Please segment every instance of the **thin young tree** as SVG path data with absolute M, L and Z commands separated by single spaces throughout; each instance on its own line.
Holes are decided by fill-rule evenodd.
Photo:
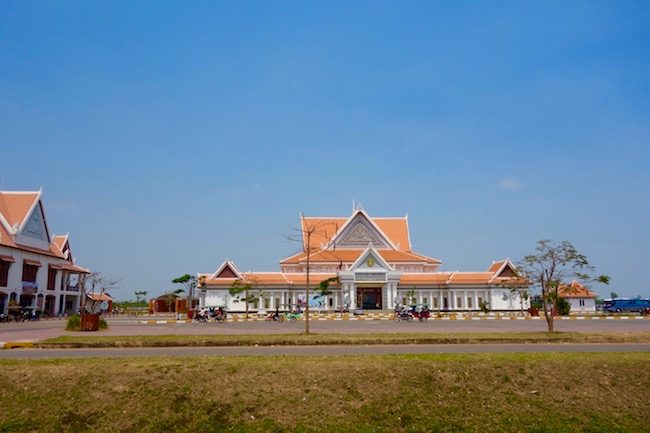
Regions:
M 98 304 L 102 302 L 101 299 L 102 295 L 118 285 L 120 280 L 113 279 L 105 276 L 99 272 L 92 272 L 85 277 L 84 285 L 84 289 L 88 286 L 93 294 L 97 293 L 99 290 L 99 296 L 95 299 L 91 299 L 90 303 L 91 307 L 89 311 L 94 312 Z M 86 307 L 85 302 L 81 311 L 81 315 L 85 314 Z M 83 298 L 87 297 L 87 292 L 84 291 Z
M 229 289 L 229 294 L 234 298 L 235 302 L 245 302 L 245 316 L 247 320 L 249 317 L 249 304 L 255 301 L 256 297 L 254 293 L 250 293 L 254 290 L 253 285 L 250 280 L 242 280 L 238 279 L 234 281 Z
M 589 264 L 586 256 L 578 252 L 574 246 L 568 241 L 554 242 L 550 240 L 539 240 L 534 253 L 524 257 L 519 267 L 521 274 L 541 290 L 541 299 L 549 333 L 554 333 L 554 314 L 558 309 L 558 291 L 561 286 L 570 284 L 570 280 L 580 280 L 585 284 L 589 282 L 596 282 L 608 284 L 610 279 L 607 275 L 600 275 L 595 277 L 591 275 L 595 268 Z
M 294 229 L 295 234 L 287 235 L 286 238 L 292 241 L 302 242 L 304 250 L 306 254 L 306 281 L 305 290 L 306 294 L 305 317 L 305 334 L 310 334 L 310 311 L 309 307 L 310 287 L 310 267 L 311 255 L 319 249 L 312 245 L 312 238 L 317 235 L 319 235 L 326 239 L 327 236 L 326 227 L 334 225 L 338 228 L 335 224 L 326 222 L 316 223 L 307 223 L 299 229 Z
M 193 303 L 194 291 L 196 287 L 197 281 L 196 277 L 188 274 L 185 274 L 181 276 L 172 280 L 172 283 L 176 284 L 180 284 L 182 288 L 180 292 L 185 292 L 187 295 L 187 307 L 188 311 L 191 311 L 193 307 Z
M 327 279 L 321 281 L 317 289 L 318 295 L 323 299 L 333 293 L 332 292 L 331 285 L 336 285 L 338 288 L 339 281 L 339 277 L 338 276 L 334 277 L 331 277 Z

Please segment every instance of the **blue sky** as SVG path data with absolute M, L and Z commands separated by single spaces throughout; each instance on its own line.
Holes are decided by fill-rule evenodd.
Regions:
M 243 270 L 278 270 L 278 261 L 299 248 L 282 237 L 298 224 L 298 215 L 349 215 L 355 199 L 373 216 L 409 215 L 414 250 L 441 259 L 445 270 L 486 270 L 492 260 L 509 257 L 515 260 L 532 251 L 538 239 L 570 240 L 602 272 L 612 276 L 612 288 L 595 286 L 597 292 L 650 296 L 647 268 L 650 261 L 650 2 L 191 2 L 51 2 L 5 1 L 0 4 L 0 183 L 3 189 L 28 190 L 43 187 L 50 228 L 57 233 L 70 231 L 73 250 L 80 264 L 122 280 L 115 296 L 128 300 L 136 289 L 158 294 L 171 288 L 170 280 L 180 274 L 212 271 L 228 256 Z

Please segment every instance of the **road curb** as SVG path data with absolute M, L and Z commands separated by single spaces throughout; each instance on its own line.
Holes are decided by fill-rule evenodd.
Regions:
M 14 342 L 0 342 L 0 349 L 4 349 L 25 348 L 32 348 L 36 347 L 36 345 L 34 341 L 16 341 Z
M 509 320 L 543 320 L 543 317 L 537 316 L 523 316 L 502 315 L 468 316 L 451 314 L 447 316 L 430 317 L 428 321 L 467 321 L 496 320 L 502 321 Z M 368 321 L 393 320 L 394 314 L 376 314 L 378 315 L 358 316 L 327 316 L 311 315 L 311 321 Z M 619 320 L 650 320 L 650 316 L 564 316 L 560 317 L 556 317 L 556 320 Z M 150 320 L 140 320 L 138 324 L 150 325 L 186 324 L 193 322 L 189 319 L 181 320 L 170 319 L 164 320 Z M 265 317 L 250 317 L 247 319 L 237 314 L 234 314 L 227 318 L 226 322 L 230 323 L 241 322 L 259 322 L 266 321 Z M 299 321 L 304 321 L 304 317 L 296 320 Z

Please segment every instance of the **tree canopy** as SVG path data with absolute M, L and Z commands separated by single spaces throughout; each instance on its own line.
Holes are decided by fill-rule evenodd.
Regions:
M 547 322 L 549 332 L 554 332 L 554 315 L 558 310 L 559 289 L 563 286 L 568 286 L 572 280 L 582 281 L 583 286 L 591 282 L 609 283 L 609 277 L 605 275 L 593 276 L 595 268 L 590 265 L 586 256 L 578 252 L 576 248 L 568 241 L 555 242 L 551 240 L 539 240 L 533 253 L 525 256 L 519 266 L 521 272 L 530 282 L 541 290 L 541 297 L 545 318 Z

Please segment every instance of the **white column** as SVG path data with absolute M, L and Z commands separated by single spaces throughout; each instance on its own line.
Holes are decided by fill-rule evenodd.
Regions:
M 473 308 L 476 309 L 474 310 L 479 309 L 478 300 L 478 291 L 475 291 L 474 293 Z
M 355 309 L 357 308 L 356 303 L 356 288 L 353 283 L 348 283 L 348 287 L 350 299 L 350 309 Z

